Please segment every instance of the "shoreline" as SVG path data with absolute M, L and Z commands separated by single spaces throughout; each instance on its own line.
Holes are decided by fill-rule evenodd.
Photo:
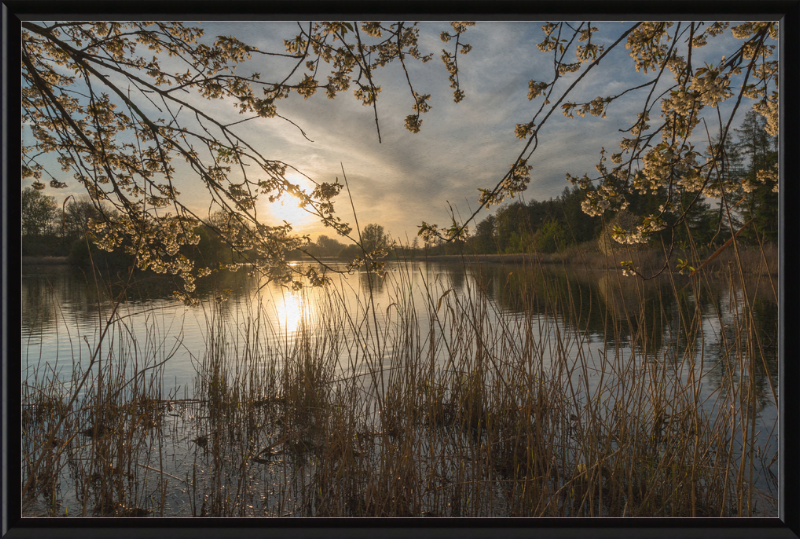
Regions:
M 565 260 L 559 257 L 543 254 L 536 255 L 516 253 L 514 254 L 477 254 L 416 256 L 407 258 L 389 259 L 384 259 L 383 262 L 459 262 L 463 261 L 471 263 L 501 263 L 520 264 L 533 262 L 543 264 L 552 265 L 559 264 L 574 265 L 575 261 L 569 257 Z M 67 256 L 21 256 L 21 266 L 72 266 Z M 321 263 L 328 263 L 334 262 L 341 263 L 347 262 L 337 258 L 327 257 L 318 259 Z M 621 269 L 615 265 L 609 266 L 605 260 L 602 268 L 597 267 L 593 269 L 618 270 Z M 288 261 L 298 263 L 312 263 L 313 259 L 304 259 Z M 776 268 L 770 268 L 769 275 L 777 275 Z M 720 268 L 714 268 L 711 273 L 718 273 Z

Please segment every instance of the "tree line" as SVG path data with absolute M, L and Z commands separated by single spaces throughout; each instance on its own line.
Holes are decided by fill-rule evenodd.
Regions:
M 68 257 L 69 261 L 78 265 L 88 265 L 92 259 L 102 266 L 128 267 L 135 264 L 135 253 L 131 252 L 134 247 L 129 240 L 109 252 L 97 247 L 92 224 L 105 222 L 115 218 L 118 211 L 103 204 L 95 204 L 87 197 L 79 199 L 69 196 L 59 205 L 55 197 L 47 195 L 33 187 L 24 187 L 21 193 L 21 256 L 58 257 Z M 205 222 L 194 227 L 192 232 L 199 237 L 195 245 L 182 245 L 174 256 L 183 256 L 194 262 L 215 266 L 237 264 L 257 261 L 258 253 L 252 249 L 237 249 L 236 244 L 225 241 L 217 231 L 226 227 L 226 214 L 217 211 Z M 319 235 L 316 241 L 309 241 L 305 247 L 284 251 L 287 260 L 336 258 L 349 261 L 373 252 L 384 251 L 386 255 L 394 244 L 382 225 L 371 223 L 363 227 L 358 235 L 360 242 L 347 244 L 326 235 Z
M 118 217 L 118 211 L 105 204 L 98 204 L 86 197 L 77 199 L 73 196 L 67 196 L 60 205 L 56 199 L 33 187 L 24 187 L 21 193 L 21 255 L 40 257 L 67 257 L 70 263 L 81 266 L 95 265 L 99 267 L 130 267 L 136 264 L 136 247 L 128 237 L 119 245 L 107 251 L 96 244 L 98 239 L 93 224 L 109 222 Z M 223 240 L 215 230 L 223 225 L 223 214 L 213 214 L 207 222 L 193 228 L 198 240 L 194 245 L 182 245 L 171 257 L 177 259 L 181 257 L 217 267 L 246 261 L 250 253 L 239 251 L 231 244 Z
M 773 173 L 778 160 L 778 139 L 767 131 L 767 118 L 751 110 L 746 115 L 739 128 L 735 129 L 738 139 L 725 141 L 722 173 L 728 176 L 725 183 L 738 185 L 738 189 L 719 193 L 719 198 L 701 197 L 694 201 L 696 194 L 686 190 L 670 192 L 668 186 L 659 186 L 654 189 L 626 192 L 627 206 L 623 212 L 613 217 L 604 215 L 590 215 L 582 208 L 588 192 L 597 191 L 592 185 L 566 187 L 560 196 L 543 201 L 531 200 L 527 202 L 520 200 L 501 206 L 494 215 L 490 215 L 477 224 L 475 232 L 465 241 L 446 250 L 441 243 L 437 245 L 437 254 L 456 254 L 460 252 L 482 254 L 503 254 L 533 252 L 552 253 L 569 246 L 602 239 L 603 232 L 612 233 L 616 225 L 629 226 L 629 222 L 641 222 L 642 218 L 662 211 L 666 201 L 687 215 L 682 226 L 665 229 L 652 233 L 644 245 L 657 246 L 674 242 L 678 247 L 688 248 L 691 241 L 702 247 L 719 247 L 732 236 L 732 230 L 741 232 L 738 239 L 751 244 L 762 242 L 776 243 L 778 238 L 778 206 L 777 175 Z

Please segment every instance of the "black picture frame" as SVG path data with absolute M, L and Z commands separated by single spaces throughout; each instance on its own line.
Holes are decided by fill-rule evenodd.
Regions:
M 800 305 L 800 284 L 791 278 L 791 266 L 787 266 L 786 252 L 792 252 L 799 218 L 786 203 L 798 198 L 800 106 L 800 0 L 767 1 L 737 0 L 715 1 L 605 1 L 599 0 L 525 1 L 443 1 L 391 3 L 368 2 L 246 1 L 69 1 L 3 0 L 0 27 L 2 38 L 2 171 L 0 218 L 2 280 L 0 321 L 2 325 L 2 466 L 0 470 L 3 538 L 48 537 L 170 537 L 181 538 L 224 537 L 350 537 L 354 538 L 435 537 L 747 537 L 782 538 L 800 537 L 800 450 L 796 426 L 800 423 L 800 391 L 794 390 L 800 381 L 800 355 L 790 341 L 794 328 L 800 327 L 800 317 L 792 311 Z M 15 191 L 19 186 L 21 133 L 19 119 L 20 81 L 20 20 L 92 17 L 107 19 L 194 20 L 281 20 L 338 18 L 345 15 L 349 18 L 407 18 L 417 20 L 508 20 L 582 18 L 593 20 L 670 19 L 780 20 L 781 85 L 779 291 L 780 340 L 779 407 L 780 427 L 779 516 L 775 518 L 634 518 L 556 519 L 394 518 L 242 519 L 174 518 L 152 519 L 64 519 L 20 518 L 18 494 L 20 481 L 19 458 L 19 340 L 14 333 L 19 327 L 19 210 Z

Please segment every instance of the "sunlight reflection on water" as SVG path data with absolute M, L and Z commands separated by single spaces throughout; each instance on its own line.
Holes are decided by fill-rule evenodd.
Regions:
M 272 301 L 275 311 L 275 320 L 279 324 L 281 333 L 290 335 L 296 333 L 304 316 L 308 316 L 312 314 L 309 304 L 302 296 L 300 292 L 283 292 L 277 301 Z

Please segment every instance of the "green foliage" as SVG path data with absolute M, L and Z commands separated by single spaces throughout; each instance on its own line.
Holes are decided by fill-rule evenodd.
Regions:
M 565 188 L 561 196 L 544 201 L 531 200 L 527 204 L 517 201 L 500 207 L 494 216 L 489 216 L 477 225 L 475 235 L 468 240 L 469 251 L 482 254 L 505 253 L 509 254 L 526 252 L 532 249 L 544 253 L 552 253 L 570 244 L 590 241 L 598 236 L 602 226 L 600 218 L 588 215 L 581 210 L 581 202 L 585 196 L 585 192 L 576 186 L 571 189 Z
M 544 253 L 553 253 L 565 247 L 568 243 L 567 234 L 559 222 L 554 220 L 545 223 L 542 227 L 537 230 L 532 239 L 531 244 L 532 248 L 537 252 Z
M 509 254 L 525 252 L 528 241 L 527 233 L 525 234 L 523 239 L 518 231 L 514 230 L 513 229 L 505 242 L 504 254 Z
M 689 248 L 690 241 L 702 246 L 710 245 L 715 238 L 717 228 L 719 212 L 711 209 L 710 204 L 704 200 L 695 202 L 690 208 L 691 197 L 684 192 L 681 202 L 681 209 L 686 212 L 686 218 L 684 226 L 678 227 L 675 231 L 675 238 L 679 247 L 685 248 Z

